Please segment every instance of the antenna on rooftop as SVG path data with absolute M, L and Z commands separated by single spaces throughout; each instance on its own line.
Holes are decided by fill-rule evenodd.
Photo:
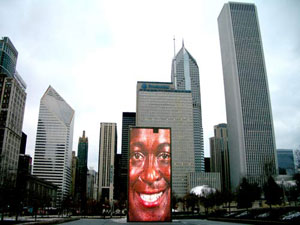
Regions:
M 176 55 L 175 44 L 175 34 L 173 38 L 174 46 L 174 59 Z

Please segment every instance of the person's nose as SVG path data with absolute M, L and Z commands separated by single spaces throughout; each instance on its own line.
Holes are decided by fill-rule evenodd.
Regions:
M 160 179 L 160 172 L 155 159 L 155 156 L 151 154 L 147 158 L 144 170 L 141 176 L 142 180 L 145 182 L 150 184 Z

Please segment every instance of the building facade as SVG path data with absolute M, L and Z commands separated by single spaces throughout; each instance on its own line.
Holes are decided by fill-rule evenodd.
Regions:
M 76 187 L 77 189 L 78 196 L 77 196 L 81 206 L 81 210 L 85 210 L 86 206 L 87 186 L 87 179 L 88 169 L 87 165 L 88 159 L 88 139 L 85 135 L 85 131 L 83 131 L 83 133 L 82 137 L 79 137 L 78 148 L 78 165 L 77 170 L 78 170 L 77 174 L 78 178 Z
M 57 204 L 60 205 L 63 200 L 70 194 L 71 182 L 72 150 L 74 118 L 74 111 L 60 95 L 59 95 L 50 85 L 42 97 L 40 103 L 35 149 L 33 171 L 33 175 L 55 184 L 58 188 L 57 193 Z
M 120 197 L 125 197 L 123 198 L 127 199 L 127 182 L 128 170 L 128 166 L 129 138 L 129 127 L 131 126 L 135 126 L 136 122 L 136 113 L 134 112 L 123 112 L 122 119 L 122 143 L 121 150 L 122 148 L 121 155 L 121 168 L 120 187 Z
M 295 162 L 294 153 L 293 149 L 277 149 L 278 168 L 279 175 L 288 175 L 293 176 L 296 172 L 296 166 Z
M 137 94 L 136 125 L 140 127 L 170 127 L 171 129 L 172 166 L 172 189 L 177 196 L 184 196 L 187 192 L 187 177 L 190 172 L 195 172 L 195 167 L 193 139 L 193 111 L 191 91 L 181 90 L 175 90 L 173 83 L 163 82 L 137 82 Z
M 72 151 L 72 158 L 71 175 L 71 182 L 70 195 L 71 195 L 74 200 L 76 196 L 76 178 L 78 163 L 78 157 L 76 156 L 76 152 L 74 151 Z
M 230 190 L 230 175 L 229 154 L 228 143 L 227 128 L 227 124 L 222 123 L 224 124 L 219 124 L 215 126 L 214 127 L 214 137 L 210 137 L 210 149 L 211 161 L 210 165 L 211 167 L 210 171 L 213 172 L 219 172 L 221 177 L 221 184 L 222 190 Z
M 204 158 L 205 162 L 205 172 L 211 172 L 210 166 L 210 162 L 211 158 L 210 157 L 206 157 Z
M 115 156 L 117 153 L 117 123 L 100 123 L 100 136 L 98 170 L 98 200 L 109 200 L 110 204 L 114 203 L 113 202 L 114 192 L 114 178 Z
M 8 37 L 0 38 L 0 175 L 0 188 L 5 186 L 10 187 L 15 187 L 16 185 L 17 173 L 19 156 L 22 137 L 22 130 L 26 97 L 26 85 L 16 70 L 16 66 L 18 53 L 17 51 Z
M 294 155 L 295 163 L 296 169 L 295 167 L 296 173 L 300 173 L 300 149 L 294 149 Z
M 194 188 L 198 186 L 202 186 L 206 185 L 219 191 L 221 191 L 221 184 L 220 173 L 216 172 L 193 172 L 195 173 L 190 173 L 188 177 L 188 188 L 189 192 L 192 188 Z
M 3 37 L 5 38 L 0 39 L 0 74 L 6 75 L 8 77 L 13 77 L 15 76 L 17 60 L 18 56 L 18 52 L 11 41 L 8 37 Z
M 193 119 L 194 150 L 195 158 L 194 156 L 195 164 L 195 168 L 196 172 L 205 172 L 204 159 L 204 149 L 202 120 L 201 103 L 200 86 L 199 69 L 196 61 L 183 45 L 181 49 L 174 58 L 172 64 L 172 71 L 171 78 L 172 82 L 177 90 L 184 90 L 191 91 L 192 95 Z
M 98 181 L 97 172 L 93 169 L 95 168 L 90 167 L 87 174 L 87 183 L 86 188 L 87 192 L 86 196 L 87 200 L 97 200 L 97 179 Z
M 240 3 L 230 3 L 224 5 L 224 6 L 218 18 L 218 22 L 224 81 L 229 144 L 230 162 L 231 187 L 234 189 L 238 186 L 242 178 L 245 177 L 252 183 L 257 183 L 262 186 L 269 175 L 276 174 L 276 166 L 277 162 L 275 148 L 276 150 L 272 115 L 269 91 L 262 44 L 256 7 L 254 4 Z

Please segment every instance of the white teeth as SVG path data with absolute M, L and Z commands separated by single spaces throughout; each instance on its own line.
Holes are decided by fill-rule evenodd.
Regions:
M 143 201 L 150 202 L 154 202 L 158 199 L 160 198 L 163 193 L 164 192 L 160 192 L 156 194 L 140 194 L 140 198 L 141 197 Z

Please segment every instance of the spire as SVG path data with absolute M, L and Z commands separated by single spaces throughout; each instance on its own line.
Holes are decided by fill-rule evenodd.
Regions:
M 184 47 L 184 39 L 182 39 L 182 47 Z
M 82 137 L 79 137 L 79 143 L 88 143 L 88 139 L 85 135 L 85 130 L 83 130 L 83 134 Z
M 176 55 L 175 42 L 175 35 L 173 36 L 174 48 L 174 59 Z

